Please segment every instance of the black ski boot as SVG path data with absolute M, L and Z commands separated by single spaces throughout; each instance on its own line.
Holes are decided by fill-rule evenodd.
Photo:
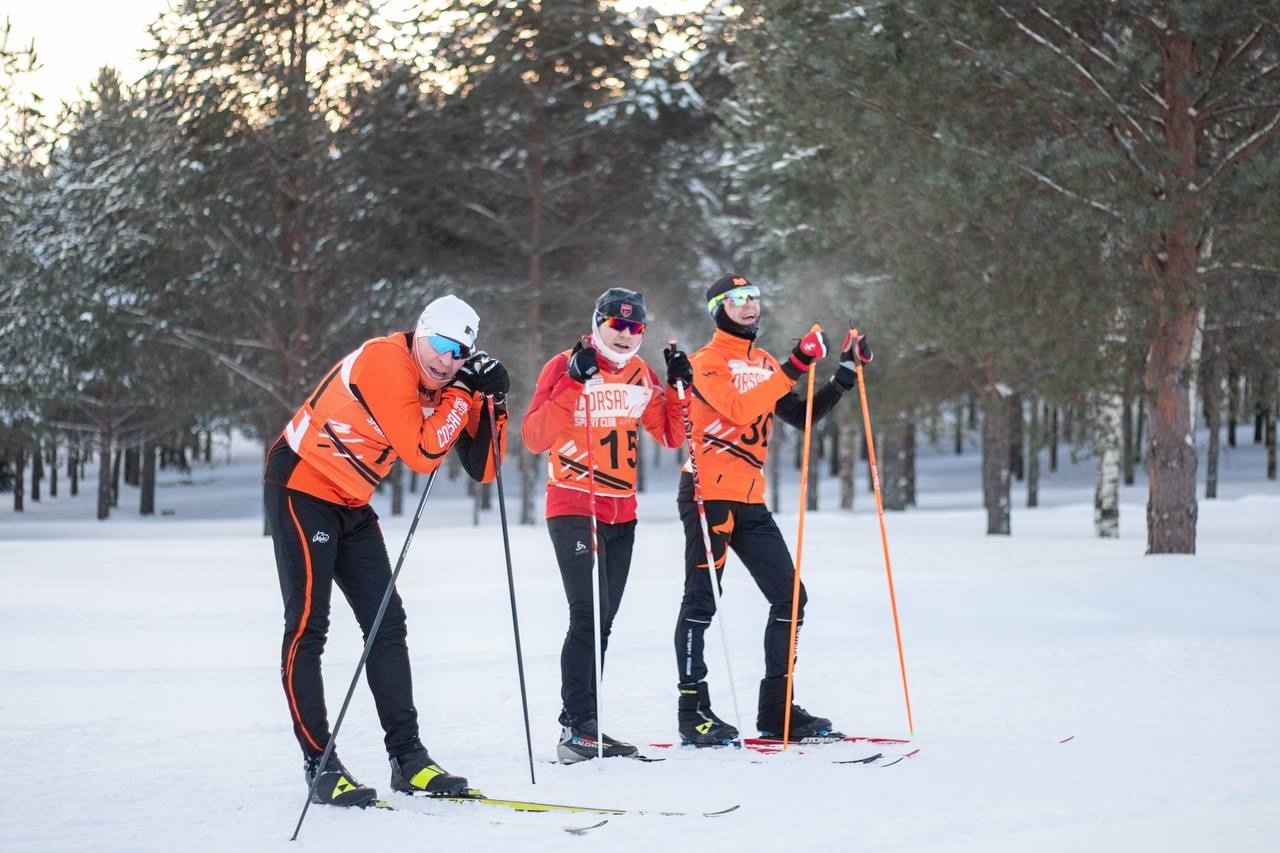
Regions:
M 304 770 L 306 782 L 311 793 L 311 802 L 325 805 L 366 807 L 377 799 L 376 789 L 361 785 L 342 764 L 335 753 L 332 753 L 322 771 L 319 767 L 320 756 L 308 757 L 304 758 Z
M 708 687 L 704 681 L 692 684 L 682 683 L 678 686 L 679 690 L 678 711 L 678 729 L 684 744 L 700 747 L 712 747 L 732 744 L 740 737 L 737 729 L 717 717 L 711 710 Z
M 786 677 L 761 679 L 757 724 L 761 737 L 782 739 L 784 726 L 786 703 Z M 793 702 L 791 709 L 788 740 L 795 741 L 807 739 L 839 740 L 845 736 L 834 729 L 830 719 L 814 716 Z
M 424 793 L 433 795 L 450 796 L 461 794 L 467 787 L 467 778 L 451 775 L 432 760 L 425 748 L 421 748 L 390 758 L 391 774 L 390 786 L 393 790 L 404 793 Z
M 575 725 L 563 724 L 560 739 L 557 746 L 557 754 L 561 763 L 570 764 L 595 758 L 600 754 L 600 740 L 603 740 L 603 757 L 635 757 L 639 750 L 632 744 L 617 740 L 605 734 L 599 734 L 596 720 L 589 720 Z

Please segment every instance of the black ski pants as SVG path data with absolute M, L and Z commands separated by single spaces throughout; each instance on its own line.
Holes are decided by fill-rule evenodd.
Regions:
M 268 484 L 265 488 L 265 507 L 269 530 L 273 539 L 284 611 L 281 677 L 296 737 L 306 756 L 320 756 L 330 738 L 321 670 L 321 659 L 328 631 L 331 592 L 335 583 L 347 599 L 366 639 L 392 574 L 377 515 L 370 506 L 348 508 Z M 387 754 L 395 756 L 420 747 L 416 709 L 413 704 L 405 612 L 398 592 L 393 592 L 366 663 L 366 676 L 385 735 Z
M 556 555 L 569 608 L 569 625 L 561 651 L 561 693 L 563 706 L 560 718 L 561 725 L 578 725 L 596 719 L 594 616 L 592 589 L 593 557 L 591 546 L 591 519 L 587 516 L 557 516 L 548 519 L 548 529 Z M 600 555 L 599 591 L 601 631 L 600 642 L 602 671 L 613 620 L 619 609 L 630 569 L 636 524 L 635 520 L 616 524 L 598 523 L 597 530 Z
M 786 676 L 794 579 L 794 565 L 784 539 L 767 507 L 761 504 L 715 500 L 704 502 L 719 589 L 723 591 L 722 576 L 728 548 L 732 548 L 770 604 L 764 635 L 765 678 L 780 678 Z M 707 671 L 704 655 L 704 635 L 715 613 L 715 597 L 710 584 L 706 550 L 696 503 L 692 500 L 678 500 L 678 507 L 685 534 L 685 579 L 683 596 L 675 634 L 675 647 L 681 683 L 695 683 L 705 679 Z M 798 620 L 802 624 L 807 595 L 801 585 Z

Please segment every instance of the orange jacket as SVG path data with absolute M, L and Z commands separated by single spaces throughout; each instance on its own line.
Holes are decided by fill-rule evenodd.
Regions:
M 765 494 L 763 469 L 767 455 L 769 433 L 778 401 L 792 389 L 795 382 L 782 372 L 775 358 L 751 342 L 717 329 L 709 343 L 689 356 L 694 375 L 692 400 L 689 404 L 695 458 L 702 497 L 706 500 L 727 500 L 748 503 L 763 503 Z M 684 470 L 691 470 L 687 461 Z
M 591 514 L 588 462 L 594 470 L 597 520 L 607 523 L 622 523 L 636 518 L 635 480 L 639 423 L 666 448 L 680 447 L 684 440 L 683 420 L 676 391 L 664 385 L 648 364 L 636 355 L 620 369 L 601 355 L 596 358 L 601 370 L 589 384 L 592 403 L 592 447 L 587 447 L 584 387 L 566 374 L 571 351 L 565 350 L 544 364 L 532 399 L 522 421 L 521 432 L 526 449 L 538 454 L 549 449 L 546 517 Z
M 283 437 L 297 458 L 284 475 L 281 469 L 269 464 L 268 479 L 279 477 L 278 485 L 334 503 L 357 507 L 368 503 L 376 486 L 387 475 L 398 457 L 419 474 L 434 471 L 455 444 L 463 451 L 463 463 L 473 478 L 486 483 L 495 477 L 487 412 L 483 396 L 453 385 L 432 393 L 421 388 L 418 368 L 410 350 L 412 333 L 403 332 L 370 340 L 338 362 L 285 427 Z M 497 415 L 500 456 L 505 453 L 505 411 Z

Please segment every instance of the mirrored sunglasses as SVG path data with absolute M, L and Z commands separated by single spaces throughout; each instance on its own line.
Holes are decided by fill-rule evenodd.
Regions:
M 646 326 L 645 322 L 630 320 L 618 317 L 609 317 L 604 319 L 603 324 L 616 331 L 628 333 L 635 335 L 640 335 L 644 333 Z
M 717 306 L 723 302 L 727 302 L 735 307 L 742 307 L 750 300 L 760 301 L 760 290 L 758 286 L 751 285 L 743 287 L 734 288 L 716 296 L 708 302 L 708 310 L 713 313 Z
M 465 359 L 471 356 L 473 352 L 473 348 L 446 336 L 434 333 L 427 335 L 427 343 L 439 354 L 451 354 L 454 359 Z

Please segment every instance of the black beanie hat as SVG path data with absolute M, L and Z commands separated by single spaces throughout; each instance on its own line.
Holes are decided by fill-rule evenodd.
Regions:
M 748 340 L 754 340 L 758 336 L 760 328 L 759 320 L 749 326 L 745 326 L 732 321 L 724 310 L 724 302 L 722 301 L 710 312 L 717 327 L 731 335 Z M 708 303 L 716 297 L 736 288 L 751 286 L 751 282 L 744 276 L 736 274 L 728 274 L 718 279 L 707 288 L 706 295 Z
M 646 310 L 643 296 L 638 292 L 619 287 L 613 287 L 605 291 L 596 301 L 594 316 L 594 324 L 598 325 L 606 318 L 615 317 L 638 322 L 646 322 Z
M 731 274 L 720 277 L 707 288 L 706 297 L 708 303 L 717 296 L 727 292 L 736 288 L 750 286 L 751 284 L 746 277 L 736 274 Z M 713 316 L 716 312 L 712 312 Z

